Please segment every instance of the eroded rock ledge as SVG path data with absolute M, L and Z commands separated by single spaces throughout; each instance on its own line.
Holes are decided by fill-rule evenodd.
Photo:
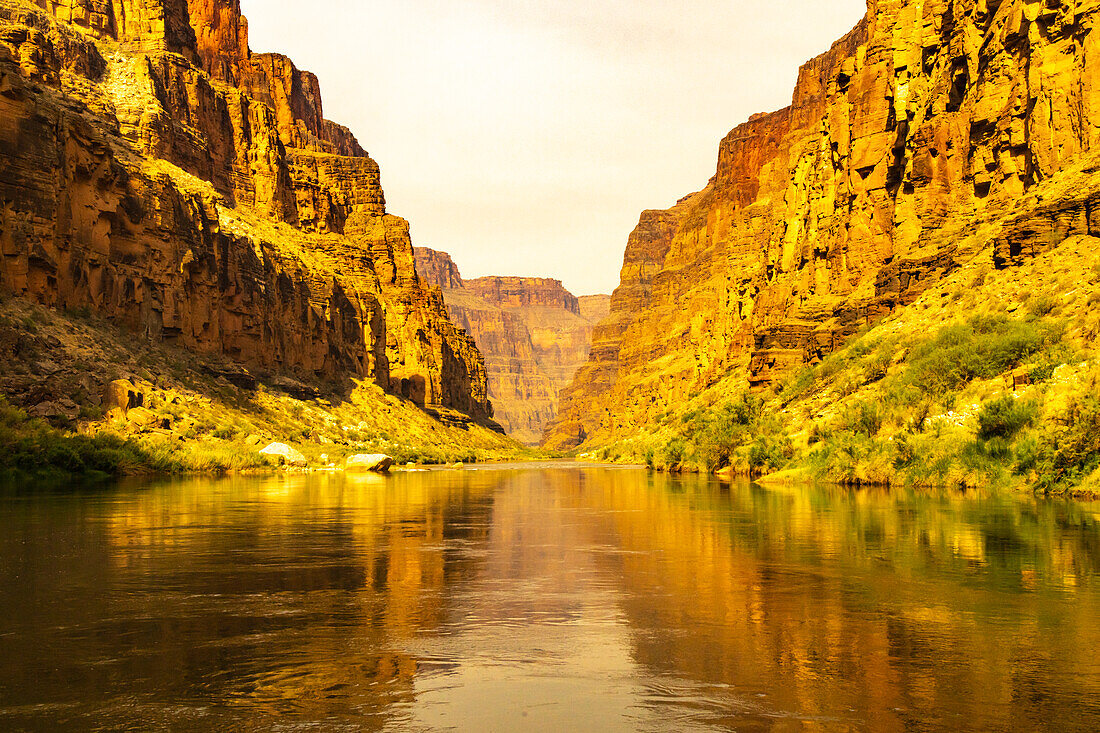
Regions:
M 451 324 L 441 298 L 422 286 L 415 269 L 407 222 L 387 212 L 377 166 L 346 128 L 324 119 L 318 80 L 282 55 L 250 52 L 246 23 L 235 0 L 0 0 L 0 289 L 49 306 L 71 309 L 89 308 L 115 318 L 146 338 L 171 342 L 205 353 L 222 353 L 254 368 L 314 379 L 366 378 L 417 403 L 457 409 L 479 418 L 491 417 L 483 361 L 472 340 Z
M 558 418 L 544 444 L 556 448 L 621 439 L 696 392 L 735 372 L 750 386 L 762 388 L 833 350 L 859 329 L 912 302 L 931 285 L 977 256 L 1005 268 L 1046 250 L 1073 234 L 1096 233 L 1094 175 L 1072 167 L 1097 151 L 1100 135 L 1100 36 L 1094 30 L 1100 11 L 1097 0 L 926 0 L 869 0 L 866 17 L 830 50 L 801 67 L 791 106 L 738 126 L 720 144 L 716 174 L 705 188 L 666 211 L 646 211 L 628 242 L 619 287 L 613 295 L 610 318 L 595 330 L 590 359 L 562 396 Z M 1074 175 L 1073 193 L 1057 181 Z
M 452 320 L 471 335 L 484 355 L 488 374 L 488 388 L 498 421 L 513 438 L 532 445 L 540 441 L 545 427 L 556 415 L 558 395 L 587 358 L 593 327 L 608 314 L 609 296 L 601 295 L 576 297 L 555 279 L 493 276 L 465 281 L 449 254 L 418 246 L 415 250 L 418 272 L 428 285 L 439 288 Z

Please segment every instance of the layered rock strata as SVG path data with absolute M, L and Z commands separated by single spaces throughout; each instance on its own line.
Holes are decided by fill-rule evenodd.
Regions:
M 546 445 L 557 448 L 624 439 L 687 396 L 734 372 L 759 389 L 822 357 L 866 324 L 910 303 L 932 283 L 976 256 L 991 257 L 1000 268 L 1047 249 L 1072 233 L 1090 233 L 1098 224 L 1086 194 L 1044 202 L 1042 190 L 1100 143 L 1100 34 L 1093 33 L 1100 11 L 1097 0 L 869 0 L 865 18 L 827 52 L 802 66 L 790 108 L 754 117 L 731 132 L 720 145 L 716 174 L 705 188 L 666 211 L 645 211 L 626 248 L 620 286 L 613 295 L 610 318 L 596 329 L 590 358 L 562 397 L 558 420 L 547 433 Z
M 597 295 L 578 298 L 565 289 L 560 281 L 546 278 L 492 277 L 464 280 L 450 256 L 445 253 L 418 247 L 415 251 L 418 271 L 425 282 L 439 288 L 452 320 L 471 335 L 484 355 L 488 376 L 488 389 L 498 421 L 512 437 L 529 444 L 538 443 L 546 426 L 556 415 L 558 394 L 587 358 L 593 326 L 608 313 L 609 296 Z
M 378 167 L 346 128 L 324 119 L 318 80 L 279 54 L 252 54 L 238 0 L 0 0 L 0 289 L 49 306 L 99 311 L 149 339 L 164 340 L 201 352 L 219 352 L 260 371 L 292 373 L 305 380 L 363 378 L 422 405 L 442 405 L 481 418 L 490 418 L 484 364 L 472 340 L 451 323 L 440 295 L 423 287 L 416 273 L 407 222 L 387 212 Z

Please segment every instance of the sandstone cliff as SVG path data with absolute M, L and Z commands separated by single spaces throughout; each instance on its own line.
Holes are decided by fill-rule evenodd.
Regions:
M 861 328 L 914 301 L 926 288 L 978 257 L 1004 269 L 1046 250 L 1074 234 L 1097 234 L 1094 174 L 1084 188 L 1068 192 L 1059 179 L 1089 171 L 1100 137 L 1100 34 L 1092 33 L 1100 14 L 1096 0 L 926 0 L 869 0 L 866 18 L 828 51 L 802 66 L 790 108 L 754 117 L 731 132 L 720 144 L 716 174 L 705 188 L 666 211 L 646 211 L 628 242 L 619 287 L 612 297 L 611 316 L 595 330 L 590 359 L 562 396 L 558 420 L 547 433 L 546 446 L 557 448 L 619 440 L 719 380 L 736 374 L 753 387 L 765 387 L 804 364 L 818 361 Z
M 306 380 L 361 378 L 418 403 L 458 409 L 477 418 L 491 417 L 483 362 L 472 340 L 450 323 L 441 297 L 420 285 L 406 221 L 387 213 L 378 168 L 346 128 L 324 119 L 318 80 L 279 54 L 252 54 L 237 0 L 0 0 L 0 289 L 58 309 L 88 308 L 113 318 L 140 335 L 206 353 L 222 353 L 261 372 L 292 373 Z
M 609 296 L 602 295 L 577 297 L 567 291 L 560 281 L 546 278 L 492 277 L 464 280 L 450 256 L 445 253 L 418 247 L 415 251 L 418 272 L 428 285 L 440 288 L 452 320 L 471 335 L 484 355 L 488 377 L 488 390 L 498 421 L 512 437 L 529 444 L 538 443 L 545 427 L 556 415 L 558 394 L 570 381 L 577 370 L 587 360 L 593 325 L 608 314 Z

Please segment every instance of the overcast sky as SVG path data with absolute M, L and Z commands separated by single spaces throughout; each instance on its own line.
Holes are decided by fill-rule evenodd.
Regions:
M 350 127 L 380 165 L 389 210 L 411 221 L 414 244 L 450 251 L 466 278 L 495 274 L 557 277 L 577 295 L 611 291 L 617 284 L 626 239 L 644 208 L 668 208 L 680 197 L 704 187 L 715 169 L 718 143 L 727 132 L 753 114 L 789 105 L 798 67 L 847 32 L 865 12 L 865 0 L 331 0 L 242 0 L 254 51 L 281 51 L 320 76 L 326 116 Z

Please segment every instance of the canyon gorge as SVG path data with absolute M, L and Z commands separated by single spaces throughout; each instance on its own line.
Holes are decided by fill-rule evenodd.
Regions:
M 319 80 L 280 54 L 251 52 L 239 0 L 4 0 L 0 1 L 0 291 L 57 311 L 94 313 L 143 338 L 232 361 L 264 378 L 292 378 L 344 388 L 352 379 L 372 384 L 417 405 L 458 411 L 486 424 L 492 415 L 483 360 L 473 341 L 450 322 L 442 300 L 417 278 L 408 223 L 387 211 L 378 166 L 347 128 L 324 118 Z
M 826 357 L 860 331 L 904 309 L 945 279 L 977 265 L 1009 275 L 1065 241 L 1100 235 L 1096 204 L 1100 189 L 1097 148 L 1100 143 L 1100 3 L 1090 0 L 868 0 L 866 15 L 851 32 L 801 68 L 789 108 L 754 116 L 720 142 L 716 172 L 706 187 L 667 210 L 645 211 L 629 239 L 609 318 L 595 328 L 590 358 L 561 396 L 558 415 L 544 444 L 557 450 L 627 440 L 699 394 L 722 383 L 757 391 L 781 388 L 783 380 Z M 1087 266 L 1077 273 L 1082 284 L 1096 279 Z
M 399 445 L 402 408 L 424 436 L 423 414 L 485 450 L 502 447 L 500 432 L 552 452 L 591 451 L 629 444 L 617 458 L 650 462 L 664 440 L 670 468 L 687 464 L 676 441 L 694 419 L 719 405 L 758 405 L 737 417 L 753 428 L 766 411 L 774 442 L 760 445 L 747 473 L 791 467 L 828 432 L 849 433 L 851 410 L 886 404 L 865 437 L 881 443 L 946 418 L 959 432 L 959 445 L 974 438 L 979 413 L 1007 377 L 1013 391 L 1048 410 L 1026 425 L 1059 426 L 1081 397 L 1021 392 L 1033 383 L 1084 393 L 1098 339 L 1095 251 L 1100 251 L 1100 91 L 1099 0 L 868 0 L 865 16 L 850 32 L 800 68 L 789 107 L 752 116 L 720 141 L 714 177 L 668 209 L 644 211 L 628 240 L 613 295 L 576 297 L 551 277 L 489 276 L 466 280 L 448 253 L 412 245 L 409 223 L 388 211 L 379 167 L 348 128 L 325 118 L 319 79 L 280 54 L 253 52 L 238 0 L 0 0 L 0 294 L 20 302 L 0 315 L 0 353 L 19 363 L 19 373 L 0 375 L 0 393 L 36 417 L 94 415 L 105 384 L 118 376 L 150 391 L 159 380 L 131 354 L 107 369 L 87 369 L 104 351 L 84 353 L 80 368 L 55 364 L 66 329 L 53 321 L 37 338 L 27 320 L 84 314 L 107 320 L 68 330 L 180 350 L 206 361 L 190 370 L 248 392 L 234 399 L 238 407 L 261 385 L 279 392 L 356 405 L 352 413 L 324 417 L 340 431 L 310 431 L 300 414 L 291 423 L 329 457 L 329 443 Z M 931 347 L 919 339 L 959 325 L 984 338 L 994 331 L 1020 348 L 979 367 L 941 394 L 929 394 L 908 369 Z M 732 471 L 729 445 L 699 465 Z M 373 400 L 380 393 L 402 404 L 389 413 Z M 169 366 L 182 358 L 165 350 L 155 358 Z
M 1100 0 L 865 0 L 857 0 L 457 3 L 222 0 L 0 0 L 0 722 L 9 730 L 717 731 L 722 730 L 1100 730 L 1100 676 L 1095 656 L 1100 590 Z M 822 52 L 786 77 L 771 60 Z M 264 35 L 299 59 L 251 49 Z
M 557 279 L 491 276 L 465 280 L 449 254 L 418 246 L 415 250 L 417 271 L 426 285 L 439 288 L 452 321 L 472 336 L 485 359 L 488 382 L 488 393 L 494 407 L 495 417 L 509 435 L 526 444 L 533 445 L 540 443 L 545 427 L 555 418 L 559 392 L 568 385 L 579 367 L 587 360 L 593 327 L 608 315 L 610 299 L 608 295 L 574 296 Z

